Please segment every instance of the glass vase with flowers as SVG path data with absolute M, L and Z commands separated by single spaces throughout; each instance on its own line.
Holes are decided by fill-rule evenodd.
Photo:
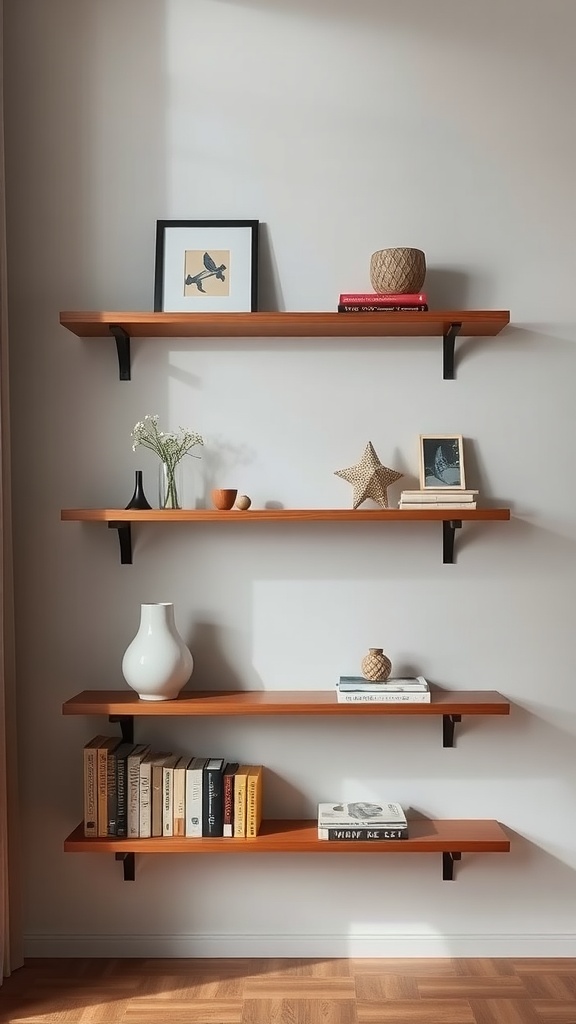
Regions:
M 138 421 L 132 430 L 133 452 L 140 445 L 156 453 L 160 459 L 160 507 L 166 509 L 181 509 L 181 492 L 178 479 L 178 470 L 184 456 L 189 455 L 193 447 L 204 444 L 204 438 L 198 433 L 181 427 L 178 433 L 160 431 L 158 425 L 159 415 L 145 415 L 144 421 Z

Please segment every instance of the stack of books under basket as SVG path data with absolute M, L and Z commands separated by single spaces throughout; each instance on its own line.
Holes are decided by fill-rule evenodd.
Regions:
M 337 686 L 337 701 L 343 703 L 430 703 L 431 699 L 430 687 L 426 679 L 422 676 L 403 678 L 390 678 L 382 682 L 371 681 L 362 676 L 340 676 Z
M 427 294 L 423 292 L 413 293 L 400 293 L 386 294 L 375 292 L 368 293 L 341 293 L 339 297 L 338 312 L 390 312 L 428 311 L 428 301 Z

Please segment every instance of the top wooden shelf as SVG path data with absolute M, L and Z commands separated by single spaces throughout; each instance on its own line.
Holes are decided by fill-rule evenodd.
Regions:
M 208 338 L 349 337 L 444 337 L 444 377 L 451 380 L 454 375 L 454 341 L 458 334 L 470 337 L 494 337 L 511 321 L 509 311 L 495 310 L 433 310 L 426 311 L 359 313 L 314 312 L 196 313 L 93 311 L 64 311 L 60 313 L 60 324 L 78 337 L 89 338 L 115 337 L 117 346 L 121 379 L 130 380 L 130 338 Z
M 443 747 L 454 746 L 454 727 L 463 715 L 482 716 L 501 716 L 510 714 L 510 701 L 497 691 L 452 691 L 432 685 L 430 703 L 404 701 L 347 703 L 338 701 L 335 691 L 257 691 L 251 690 L 205 691 L 183 690 L 174 700 L 160 701 L 143 701 L 133 691 L 91 690 L 83 691 L 65 702 L 62 707 L 63 715 L 108 715 L 111 721 L 121 721 L 123 739 L 134 743 L 134 717 L 148 716 L 195 717 L 235 716 L 244 717 L 280 716 L 370 716 L 442 716 Z
M 175 699 L 167 701 L 143 701 L 132 690 L 84 690 L 63 703 L 61 712 L 65 715 L 162 716 L 178 717 L 183 716 L 232 716 L 251 717 L 297 715 L 345 716 L 356 715 L 434 715 L 459 714 L 487 716 L 510 714 L 510 701 L 498 692 L 490 690 L 483 691 L 449 690 L 433 687 L 431 703 L 392 702 L 388 703 L 338 703 L 335 691 L 298 691 L 290 690 L 268 691 L 245 690 L 205 691 L 183 690 Z
M 364 313 L 308 312 L 202 313 L 132 312 L 109 312 L 103 311 L 81 312 L 60 312 L 60 324 L 79 337 L 110 337 L 110 325 L 118 325 L 131 337 L 149 338 L 238 337 L 330 337 L 441 336 L 455 322 L 461 323 L 461 333 L 470 336 L 496 336 L 509 322 L 509 311 L 449 311 Z
M 510 519 L 510 508 L 450 509 L 378 509 L 260 509 L 221 511 L 213 509 L 144 510 L 122 509 L 61 509 L 62 521 L 95 522 L 105 522 L 110 527 L 118 530 L 121 564 L 132 563 L 132 523 L 176 523 L 180 522 L 201 523 L 223 523 L 290 522 L 294 523 L 329 522 L 335 523 L 352 522 L 361 523 L 398 521 L 402 522 L 437 521 L 442 523 L 443 563 L 452 563 L 454 559 L 454 540 L 456 530 L 461 527 L 463 521 L 506 521 Z

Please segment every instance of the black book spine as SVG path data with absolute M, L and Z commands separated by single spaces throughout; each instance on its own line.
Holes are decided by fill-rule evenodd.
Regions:
M 340 828 L 328 828 L 328 840 L 355 841 L 372 841 L 403 840 L 408 838 L 408 828 L 375 829 L 365 828 L 348 829 Z
M 223 812 L 224 808 L 223 793 L 223 764 L 218 767 L 206 766 L 203 773 L 203 796 L 202 835 L 209 837 L 223 837 Z

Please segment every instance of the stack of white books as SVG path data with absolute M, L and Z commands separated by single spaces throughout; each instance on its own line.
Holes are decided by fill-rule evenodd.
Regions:
M 430 687 L 426 679 L 422 676 L 402 678 L 390 678 L 383 682 L 372 682 L 360 676 L 341 676 L 337 684 L 337 701 L 347 703 L 369 703 L 396 702 L 429 703 L 431 699 Z
M 318 808 L 318 838 L 324 840 L 343 841 L 379 841 L 408 839 L 408 823 L 402 807 L 397 803 L 378 801 L 359 801 L 344 803 L 319 803 Z
M 423 490 L 405 490 L 400 493 L 399 508 L 404 509 L 454 509 L 458 508 L 475 509 L 478 490 L 451 489 L 447 488 L 431 489 L 427 488 Z

